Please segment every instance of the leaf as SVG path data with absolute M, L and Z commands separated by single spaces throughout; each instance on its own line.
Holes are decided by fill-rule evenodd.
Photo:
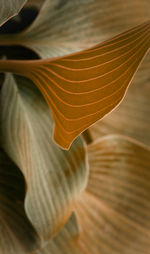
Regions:
M 149 21 L 118 36 L 94 47 L 88 50 L 73 54 L 68 56 L 57 58 L 44 60 L 30 61 L 15 61 L 0 60 L 0 71 L 13 71 L 19 74 L 29 77 L 37 86 L 41 91 L 52 111 L 55 122 L 54 139 L 58 145 L 67 150 L 74 139 L 95 122 L 102 118 L 116 107 L 121 102 L 132 79 L 139 65 L 150 46 L 150 21 Z
M 33 0 L 28 0 L 26 4 L 26 7 L 31 7 L 32 8 L 33 7 L 39 10 L 43 4 L 43 0 L 35 0 L 37 1 Z
M 25 209 L 28 217 L 44 242 L 53 237 L 67 221 L 73 209 L 74 203 L 81 191 L 85 188 L 87 180 L 88 170 L 86 163 L 86 158 L 85 149 L 81 138 L 78 138 L 74 143 L 68 152 L 64 151 L 57 146 L 51 139 L 52 121 L 51 114 L 48 107 L 40 93 L 30 80 L 19 77 L 17 79 L 17 83 L 11 75 L 8 75 L 3 86 L 1 94 L 1 131 L 3 148 L 11 158 L 23 172 L 27 185 L 27 190 L 25 202 Z
M 85 253 L 100 254 L 150 254 L 150 198 L 150 149 L 144 146 L 122 136 L 113 135 L 109 135 L 90 145 L 88 150 L 89 154 L 90 172 L 88 185 L 84 194 L 80 196 L 80 202 L 77 203 L 76 212 L 81 228 L 81 232 L 79 241 L 85 252 Z
M 38 16 L 34 22 L 30 27 L 20 34 L 16 34 L 15 36 L 0 36 L 0 44 L 20 44 L 30 48 L 37 52 L 41 58 L 45 58 L 63 55 L 84 49 L 86 49 L 100 42 L 116 35 L 149 19 L 150 0 L 125 0 L 127 1 L 111 0 L 104 1 L 96 0 L 78 0 L 74 1 L 64 0 L 55 0 L 51 1 L 47 0 L 44 3 Z M 38 3 L 39 1 L 34 1 Z
M 81 249 L 78 245 L 79 230 L 78 227 L 75 215 L 73 214 L 69 220 L 66 224 L 57 235 L 53 240 L 48 242 L 47 245 L 35 252 L 35 254 L 83 254 L 82 250 Z
M 17 15 L 20 10 L 26 2 L 28 0 L 6 0 L 8 1 L 4 0 L 1 0 L 0 3 L 0 26 L 4 23 L 9 19 L 14 16 Z
M 5 254 L 25 254 L 30 251 L 38 247 L 39 247 L 40 241 L 35 231 L 26 216 L 23 205 L 24 197 L 24 189 L 25 185 L 23 176 L 19 170 L 12 162 L 2 150 L 0 147 L 0 253 Z
M 127 94 L 121 105 L 108 116 L 104 119 L 91 127 L 90 129 L 93 139 L 97 139 L 103 135 L 116 133 L 124 135 L 129 136 L 142 142 L 150 146 L 150 134 L 149 130 L 150 124 L 150 117 L 149 119 L 150 111 L 150 71 L 149 73 L 150 65 L 150 53 L 144 60 L 138 72 L 133 81 L 133 83 L 129 89 Z

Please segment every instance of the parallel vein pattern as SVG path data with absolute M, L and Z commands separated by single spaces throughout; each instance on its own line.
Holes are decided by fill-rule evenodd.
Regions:
M 31 81 L 23 78 L 17 78 L 18 88 L 13 76 L 8 75 L 3 87 L 1 96 L 1 125 L 2 141 L 3 147 L 9 155 L 15 162 L 22 171 L 25 177 L 27 185 L 27 191 L 25 203 L 25 207 L 27 215 L 30 219 L 39 234 L 43 240 L 47 241 L 57 233 L 64 224 L 72 212 L 73 204 L 85 187 L 87 182 L 88 169 L 86 163 L 86 159 L 85 150 L 81 138 L 77 139 L 68 152 L 61 149 L 55 144 L 51 138 L 52 120 L 49 109 L 41 94 Z
M 145 58 L 137 74 L 134 79 L 132 84 L 127 93 L 126 97 L 118 108 L 103 120 L 92 126 L 90 130 L 94 139 L 96 139 L 107 134 L 110 134 L 114 133 L 129 136 L 146 144 L 150 146 L 150 130 L 149 132 L 150 124 L 150 118 L 148 117 L 150 114 L 150 57 L 149 53 Z
M 106 42 L 86 51 L 70 56 L 50 61 L 42 61 L 36 64 L 35 65 L 35 70 L 31 72 L 30 77 L 40 89 L 52 110 L 55 121 L 54 139 L 62 148 L 68 148 L 73 140 L 84 130 L 109 112 L 121 101 L 130 82 L 138 66 L 150 45 L 150 23 L 147 23 Z
M 121 102 L 130 83 L 140 63 L 150 46 L 150 21 L 113 38 L 88 50 L 73 54 L 68 56 L 52 59 L 33 61 L 6 61 L 4 60 L 0 62 L 0 71 L 13 71 L 22 75 L 27 76 L 35 83 L 42 93 L 51 109 L 55 121 L 54 136 L 56 143 L 65 149 L 68 149 L 73 140 L 82 132 L 95 122 L 102 118 L 116 107 Z
M 102 254 L 150 254 L 150 187 L 149 183 L 150 179 L 150 149 L 149 149 L 121 136 L 110 135 L 103 138 L 89 146 L 88 152 L 89 152 L 90 173 L 87 188 L 84 194 L 80 196 L 80 200 L 76 208 L 76 213 L 80 222 L 81 230 L 79 241 L 85 252 L 83 253 Z

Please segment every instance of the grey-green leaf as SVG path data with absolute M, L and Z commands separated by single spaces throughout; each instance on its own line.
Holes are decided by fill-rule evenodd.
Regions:
M 75 141 L 69 151 L 64 151 L 55 144 L 52 139 L 52 117 L 49 109 L 41 94 L 32 82 L 24 78 L 20 77 L 17 78 L 17 85 L 14 78 L 10 75 L 8 75 L 3 86 L 1 94 L 1 125 L 2 141 L 3 147 L 8 154 L 15 162 L 22 171 L 25 177 L 27 184 L 27 192 L 25 202 L 25 209 L 28 216 L 42 239 L 46 241 L 55 235 L 65 223 L 73 210 L 74 204 L 80 193 L 85 187 L 87 182 L 88 168 L 86 164 L 86 152 L 82 141 L 80 137 Z
M 31 224 L 27 218 L 25 213 L 23 204 L 24 200 L 24 189 L 25 185 L 23 176 L 20 171 L 8 157 L 0 147 L 0 254 L 25 254 L 30 251 L 40 246 L 40 240 L 34 230 Z

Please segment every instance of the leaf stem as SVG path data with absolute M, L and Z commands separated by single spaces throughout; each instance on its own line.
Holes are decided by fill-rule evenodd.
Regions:
M 11 72 L 17 74 L 25 76 L 29 76 L 27 74 L 30 70 L 31 68 L 30 61 L 27 62 L 27 60 L 0 60 L 0 73 L 3 72 L 3 73 L 7 72 Z

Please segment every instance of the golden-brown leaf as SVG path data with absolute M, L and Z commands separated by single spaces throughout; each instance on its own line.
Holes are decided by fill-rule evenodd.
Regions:
M 51 109 L 55 121 L 54 138 L 57 144 L 59 144 L 63 149 L 68 149 L 73 140 L 82 132 L 95 122 L 102 118 L 116 107 L 120 102 L 124 96 L 127 89 L 140 63 L 150 46 L 150 21 L 147 22 L 111 39 L 88 50 L 73 54 L 73 55 L 52 59 L 32 61 L 8 61 L 4 60 L 0 62 L 0 71 L 12 71 L 28 77 L 34 82 L 41 91 Z
M 149 132 L 150 124 L 150 79 L 150 54 L 148 54 L 144 60 L 137 74 L 134 79 L 132 84 L 127 93 L 126 96 L 120 106 L 115 109 L 111 114 L 101 121 L 97 123 L 90 128 L 90 131 L 92 135 L 92 139 L 96 139 L 104 135 L 109 134 L 120 134 L 132 137 L 133 138 L 150 146 L 150 130 Z

